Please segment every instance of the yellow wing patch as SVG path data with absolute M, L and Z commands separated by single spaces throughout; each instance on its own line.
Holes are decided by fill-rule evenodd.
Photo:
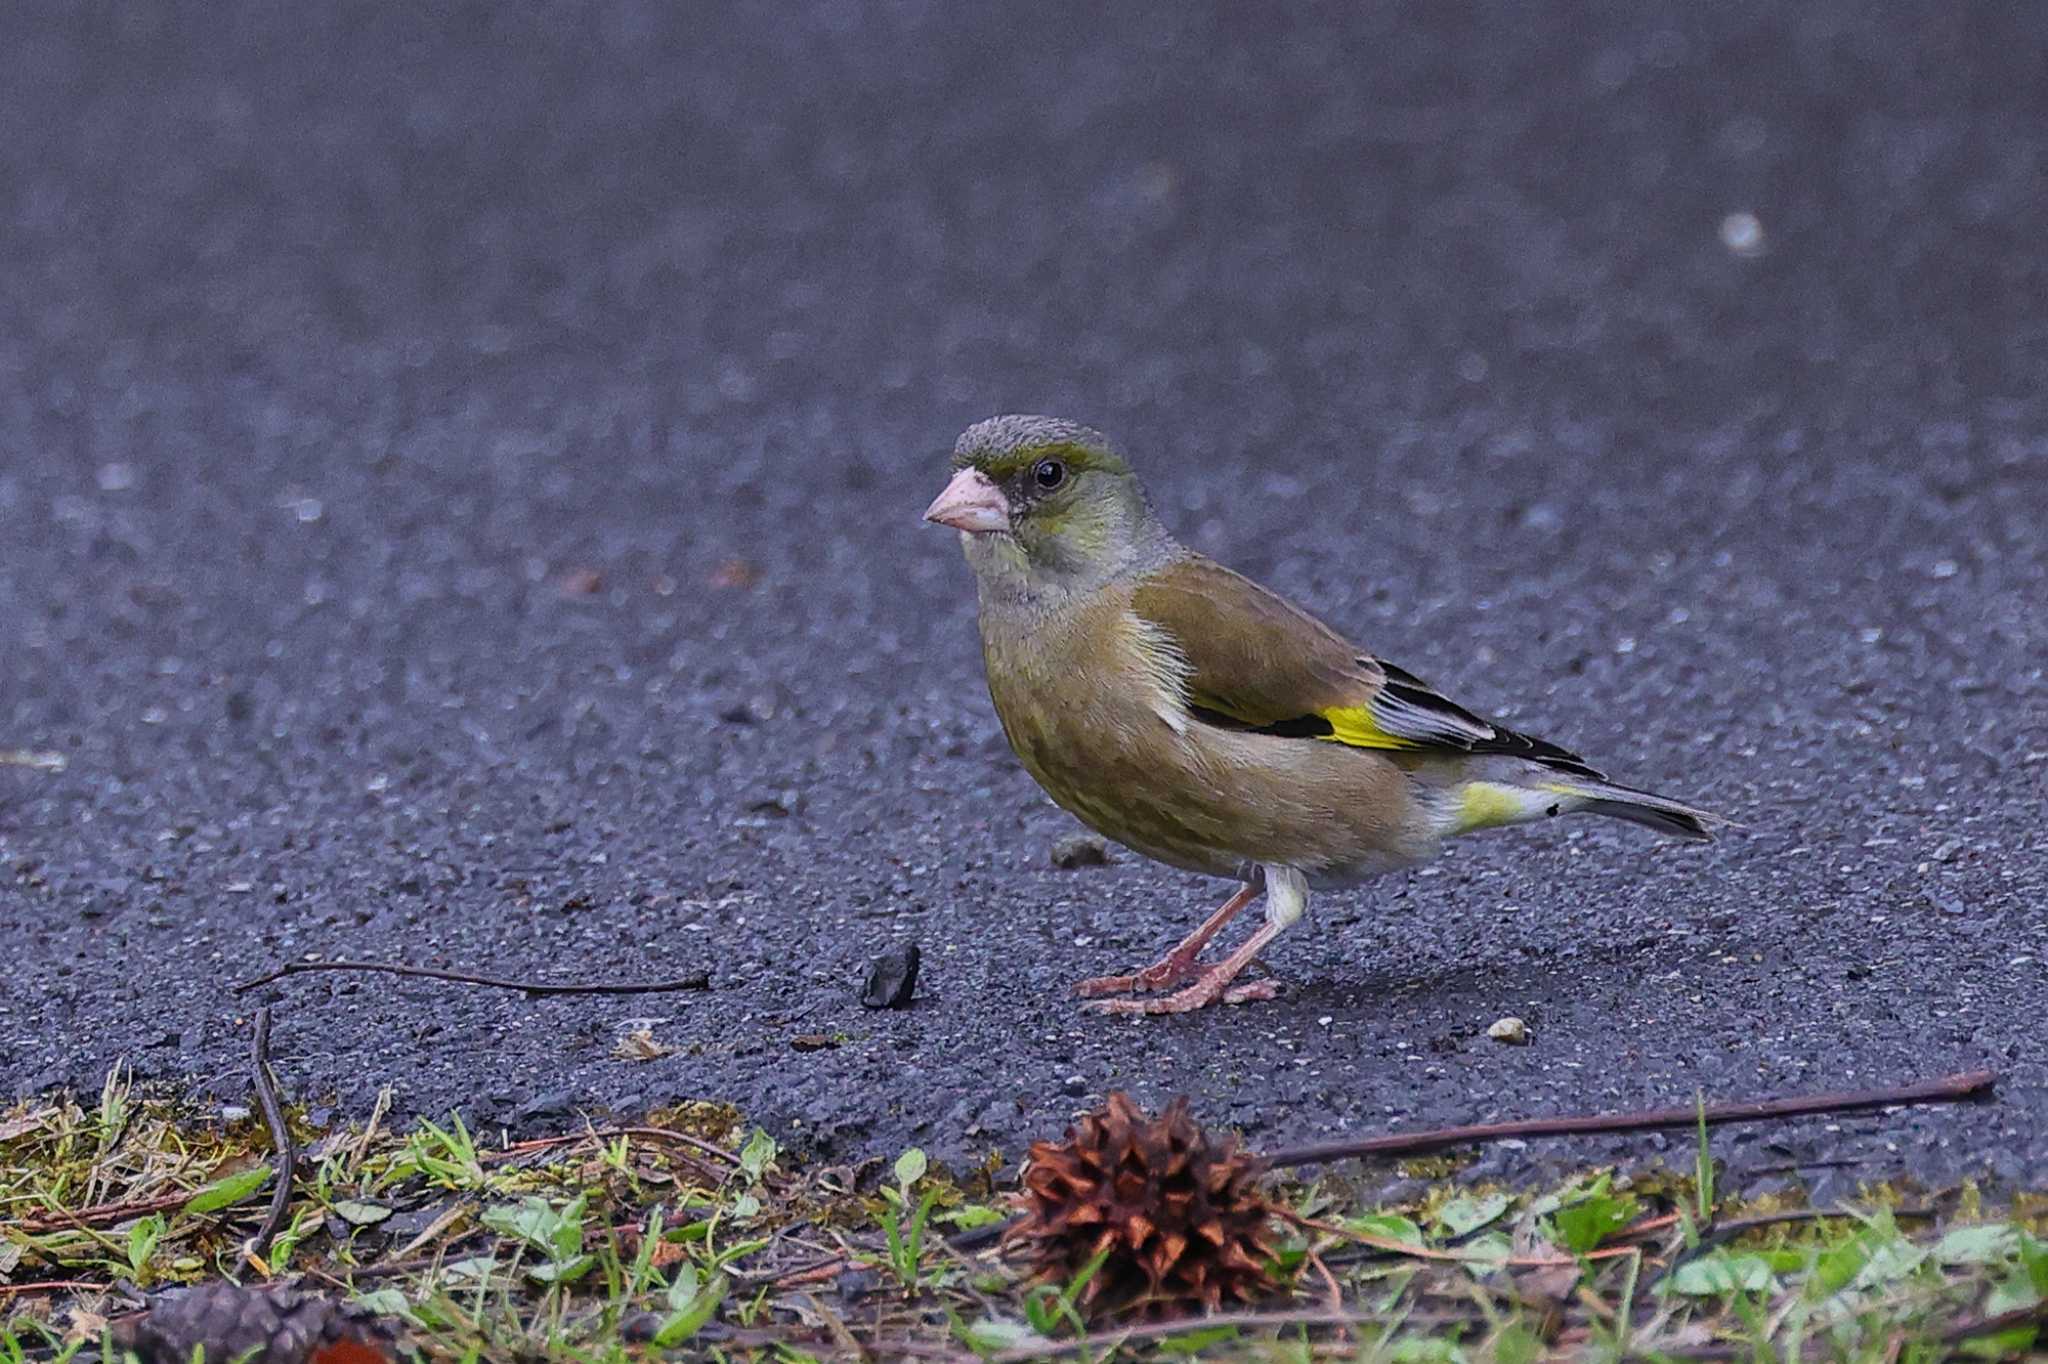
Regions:
M 1316 713 L 1332 727 L 1332 732 L 1318 737 L 1355 747 L 1389 750 L 1413 750 L 1423 747 L 1422 743 L 1389 732 L 1382 728 L 1367 707 L 1334 707 Z

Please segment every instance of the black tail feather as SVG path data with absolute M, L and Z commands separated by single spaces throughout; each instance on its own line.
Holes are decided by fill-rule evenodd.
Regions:
M 1710 817 L 1691 810 L 1662 803 L 1650 804 L 1625 798 L 1599 797 L 1590 800 L 1583 808 L 1586 812 L 1633 822 L 1669 835 L 1697 841 L 1712 841 L 1714 836 L 1708 823 Z

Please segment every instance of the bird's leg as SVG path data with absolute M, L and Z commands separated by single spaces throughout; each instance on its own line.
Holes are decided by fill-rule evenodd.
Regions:
M 1075 992 L 1085 998 L 1163 989 L 1180 983 L 1196 973 L 1198 957 L 1215 935 L 1257 895 L 1259 886 L 1255 883 L 1243 886 L 1205 921 L 1157 963 L 1135 974 L 1089 978 L 1076 984 Z
M 1190 1012 L 1216 1002 L 1237 1003 L 1273 998 L 1278 988 L 1269 980 L 1233 985 L 1234 978 L 1276 937 L 1304 914 L 1307 898 L 1306 877 L 1292 868 L 1266 867 L 1266 922 L 1242 945 L 1222 961 L 1196 971 L 1191 984 L 1171 995 L 1142 998 L 1099 999 L 1086 1007 L 1097 1011 L 1112 1013 L 1153 1014 Z

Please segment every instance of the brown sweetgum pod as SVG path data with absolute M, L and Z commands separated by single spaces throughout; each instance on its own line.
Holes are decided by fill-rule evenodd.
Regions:
M 1265 1165 L 1231 1138 L 1213 1139 L 1191 1115 L 1183 1096 L 1153 1119 L 1122 1092 L 1113 1092 L 1102 1110 L 1083 1116 L 1062 1141 L 1033 1143 L 1014 1202 L 1022 1216 L 1004 1236 L 1005 1245 L 1027 1255 L 1034 1276 L 1060 1285 L 1072 1282 L 1098 1254 L 1107 1254 L 1077 1300 L 1084 1311 L 1168 1318 L 1256 1299 L 1270 1290 L 1271 1230 L 1275 1209 L 1258 1188 Z

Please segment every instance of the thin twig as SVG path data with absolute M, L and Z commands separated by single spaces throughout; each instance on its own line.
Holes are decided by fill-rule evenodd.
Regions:
M 836 1261 L 817 1265 L 804 1269 L 790 1271 L 769 1281 L 776 1290 L 785 1290 L 805 1285 L 829 1282 L 852 1267 L 849 1261 L 841 1258 Z
M 0 1299 L 15 1296 L 46 1292 L 80 1291 L 115 1292 L 114 1285 L 89 1281 L 43 1281 L 0 1286 Z
M 973 1228 L 957 1233 L 945 1241 L 948 1250 L 963 1256 L 974 1254 L 993 1245 L 1000 1240 L 1009 1229 L 1020 1222 L 1021 1218 L 1013 1217 L 1003 1221 Z
M 48 1216 L 24 1218 L 14 1224 L 16 1229 L 31 1235 L 72 1227 L 86 1229 L 98 1224 L 121 1222 L 159 1212 L 181 1209 L 193 1196 L 191 1190 L 139 1200 L 131 1200 L 97 1205 L 74 1212 L 63 1210 Z
M 812 1312 L 823 1324 L 833 1337 L 841 1358 L 854 1359 L 862 1358 L 865 1353 L 842 1317 L 820 1299 L 817 1294 L 806 1294 L 805 1298 Z
M 1022 1219 L 1018 1217 L 1012 1217 L 1002 1221 L 973 1228 L 954 1234 L 944 1242 L 949 1250 L 960 1255 L 971 1255 L 988 1248 L 1000 1240 L 1010 1228 L 1018 1224 Z
M 1846 1210 L 1832 1210 L 1807 1208 L 1711 1223 L 1699 1229 L 1696 1241 L 1689 1247 L 1681 1249 L 1640 1287 L 1645 1293 L 1688 1263 L 1732 1241 L 1747 1231 L 1779 1225 L 1814 1221 L 1832 1218 L 1852 1218 L 1857 1215 Z M 1938 1210 L 1924 1207 L 1889 1209 L 1894 1218 L 1916 1219 L 1938 1217 Z
M 276 1159 L 275 1185 L 268 1212 L 250 1244 L 252 1254 L 265 1257 L 284 1220 L 289 1204 L 298 1161 L 297 1144 L 283 1112 L 269 1058 L 271 1007 L 265 1004 L 256 1013 L 252 1054 L 253 1076 L 259 1106 L 272 1138 Z
M 1630 1225 L 1615 1234 L 1611 1239 L 1616 1242 L 1641 1240 L 1653 1232 L 1662 1230 L 1678 1225 L 1682 1219 L 1676 1212 L 1655 1216 Z
M 1990 1316 L 1954 1323 L 1944 1331 L 1941 1338 L 1944 1343 L 1953 1344 L 2023 1326 L 2038 1325 L 2048 1326 L 2048 1299 L 2027 1306 L 2016 1308 Z
M 1690 1127 L 1862 1110 L 1908 1104 L 1956 1102 L 1988 1094 L 1996 1079 L 1991 1071 L 1974 1071 L 1892 1089 L 1849 1091 L 1770 1100 L 1651 1110 L 1640 1113 L 1527 1119 L 1296 1147 L 1269 1154 L 1265 1161 L 1276 1169 L 1326 1163 L 1357 1156 L 1423 1153 L 1460 1145 L 1514 1138 L 1638 1131 Z
M 509 980 L 441 969 L 390 963 L 344 960 L 292 961 L 233 987 L 238 994 L 293 975 L 326 971 L 374 972 L 520 991 L 531 997 L 563 995 L 632 995 L 709 989 L 708 974 L 700 972 L 672 981 L 613 984 L 583 983 L 558 984 Z
M 1333 1312 L 1325 1308 L 1227 1313 L 1107 1329 L 1064 1340 L 1041 1340 L 988 1356 L 994 1364 L 1014 1364 L 1078 1354 L 1101 1358 L 1104 1347 L 1118 1347 L 1226 1327 L 1237 1329 L 1296 1326 L 1366 1326 L 1387 1325 L 1387 1314 L 1368 1311 Z M 1401 1318 L 1404 1323 L 1423 1324 L 1468 1323 L 1469 1318 L 1453 1314 L 1411 1313 Z
M 390 1109 L 393 1096 L 393 1087 L 388 1083 L 380 1087 L 366 1126 L 351 1145 L 349 1157 L 345 1169 L 350 1176 L 357 1172 L 367 1157 L 369 1149 L 378 1133 L 382 1121 Z
M 1732 1237 L 1743 1232 L 1771 1226 L 1837 1218 L 1851 1218 L 1858 1215 L 1846 1209 L 1818 1209 L 1808 1208 L 1761 1215 L 1727 1221 L 1717 1221 L 1704 1230 L 1703 1236 Z M 1928 1207 L 1896 1207 L 1882 1209 L 1895 1219 L 1922 1219 L 1939 1217 L 1939 1210 Z
M 621 1126 L 605 1128 L 588 1128 L 580 1132 L 527 1140 L 510 1144 L 497 1153 L 493 1153 L 493 1158 L 501 1159 L 591 1138 L 606 1140 L 623 1136 L 676 1143 L 719 1159 L 736 1168 L 742 1163 L 737 1154 L 706 1140 L 685 1132 L 653 1126 Z
M 1546 1268 L 1578 1263 L 1581 1258 L 1596 1260 L 1623 1257 L 1639 1247 L 1638 1243 L 1653 1233 L 1674 1226 L 1680 1220 L 1677 1214 L 1662 1215 L 1642 1220 L 1614 1233 L 1602 1248 L 1581 1256 L 1501 1258 L 1458 1252 L 1452 1248 L 1484 1228 L 1475 1228 L 1465 1237 L 1452 1237 L 1442 1250 L 1393 1239 L 1346 1231 L 1335 1224 L 1299 1218 L 1297 1214 L 1285 1213 L 1284 1217 L 1357 1243 L 1362 1251 L 1328 1256 L 1328 1263 L 1342 1265 L 1407 1256 L 1428 1259 L 1449 1259 L 1485 1265 L 1503 1264 L 1520 1268 Z
M 1334 1313 L 1344 1312 L 1342 1289 L 1312 1242 L 1305 1248 L 1305 1257 L 1323 1282 L 1328 1292 L 1328 1310 Z M 1338 1326 L 1336 1333 L 1338 1343 L 1349 1344 L 1349 1331 L 1345 1326 Z
M 1275 1215 L 1301 1228 L 1319 1232 L 1395 1255 L 1449 1263 L 1464 1263 L 1522 1268 L 1553 1268 L 1579 1264 L 1583 1260 L 1600 1260 L 1625 1256 L 1633 1252 L 1634 1246 L 1611 1246 L 1578 1255 L 1541 1256 L 1494 1256 L 1481 1253 L 1433 1248 L 1379 1235 L 1354 1231 L 1337 1224 L 1302 1216 L 1282 1208 Z
M 864 1360 L 901 1357 L 908 1359 L 935 1360 L 948 1364 L 978 1364 L 979 1356 L 959 1349 L 904 1337 L 897 1337 L 884 1341 L 877 1341 L 875 1348 L 861 1354 L 849 1353 L 835 1357 Z M 742 1343 L 735 1332 L 734 1344 Z M 877 1356 L 876 1349 L 887 1352 Z
M 407 1259 L 363 1265 L 343 1265 L 313 1272 L 328 1277 L 331 1281 L 345 1286 L 356 1281 L 408 1275 L 418 1271 L 434 1269 L 448 1262 L 447 1249 L 434 1254 Z

